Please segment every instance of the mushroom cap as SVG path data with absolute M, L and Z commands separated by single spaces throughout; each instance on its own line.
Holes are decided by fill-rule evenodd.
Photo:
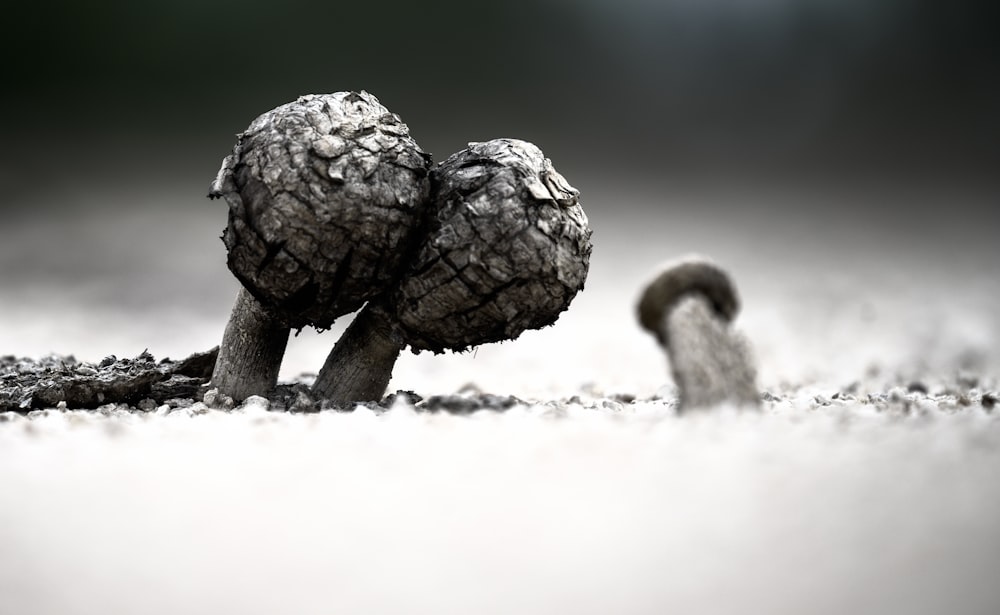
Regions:
M 403 339 L 416 351 L 461 350 L 483 343 L 515 339 L 524 331 L 553 324 L 584 285 L 589 267 L 591 229 L 578 199 L 579 192 L 570 186 L 534 144 L 514 139 L 499 139 L 473 144 L 442 162 L 432 172 L 432 207 L 422 245 L 390 298 Z
M 406 125 L 365 91 L 305 96 L 260 115 L 239 137 L 231 155 L 225 159 L 208 196 L 224 198 L 229 206 L 228 225 L 223 235 L 230 270 L 261 304 L 292 327 L 310 325 L 327 329 L 338 316 L 357 310 L 365 301 L 385 291 L 398 274 L 419 228 L 428 197 L 430 159 L 410 136 Z
M 739 311 L 740 302 L 735 286 L 727 273 L 714 263 L 701 257 L 692 256 L 666 267 L 645 287 L 637 307 L 639 321 L 642 327 L 654 334 L 665 344 L 667 340 L 663 339 L 662 325 L 663 319 L 681 297 L 696 293 L 705 297 L 715 313 L 729 323 Z

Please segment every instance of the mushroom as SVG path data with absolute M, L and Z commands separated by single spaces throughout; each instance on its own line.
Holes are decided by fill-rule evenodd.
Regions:
M 667 352 L 673 377 L 680 390 L 680 406 L 683 410 L 708 407 L 727 402 L 744 406 L 755 406 L 760 402 L 755 382 L 756 375 L 748 343 L 743 337 L 729 328 L 729 324 L 738 312 L 740 304 L 736 289 L 728 274 L 710 261 L 697 257 L 690 257 L 666 268 L 646 286 L 638 305 L 638 318 L 642 327 L 654 335 Z
M 228 267 L 243 285 L 225 331 L 211 382 L 222 393 L 236 399 L 266 394 L 275 384 L 290 330 L 308 325 L 327 329 L 337 317 L 358 310 L 365 301 L 385 291 L 398 274 L 417 231 L 428 199 L 430 159 L 411 138 L 406 125 L 365 91 L 304 96 L 261 115 L 239 137 L 231 155 L 225 158 L 208 196 L 225 199 L 229 207 L 228 225 L 222 238 L 228 250 Z
M 413 352 L 462 351 L 475 345 L 517 338 L 523 331 L 553 324 L 584 285 L 592 247 L 587 219 L 578 201 L 578 191 L 570 186 L 535 145 L 515 139 L 500 139 L 474 144 L 446 159 L 432 171 L 432 203 L 424 239 L 413 259 L 394 288 L 365 307 L 333 349 L 318 376 L 313 389 L 315 395 L 339 405 L 382 398 L 398 355 L 408 345 Z

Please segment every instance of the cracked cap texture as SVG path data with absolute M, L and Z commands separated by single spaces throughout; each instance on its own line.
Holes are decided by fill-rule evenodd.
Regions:
M 577 194 L 534 144 L 512 139 L 499 139 L 472 145 L 444 161 L 432 171 L 432 209 L 422 244 L 391 298 L 403 336 L 414 351 L 462 350 L 479 344 L 514 339 L 526 330 L 552 325 L 584 285 L 589 265 L 591 232 Z
M 399 271 L 420 226 L 429 193 L 429 158 L 410 136 L 407 126 L 370 94 L 364 91 L 305 96 L 260 115 L 239 137 L 231 155 L 225 159 L 209 195 L 224 198 L 229 206 L 228 225 L 223 235 L 230 270 L 263 305 L 294 328 L 310 325 L 327 329 L 338 316 L 357 310 L 365 301 L 385 291 Z

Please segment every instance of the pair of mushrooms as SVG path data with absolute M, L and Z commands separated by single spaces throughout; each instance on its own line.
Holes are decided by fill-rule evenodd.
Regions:
M 509 138 L 473 144 L 435 166 L 411 137 L 406 124 L 364 91 L 305 96 L 261 115 L 241 134 L 212 184 L 209 197 L 226 199 L 230 213 L 223 240 L 228 250 L 228 266 L 243 285 L 224 334 L 212 380 L 219 392 L 238 400 L 273 390 L 291 328 L 329 328 L 338 317 L 362 309 L 324 363 L 312 390 L 317 397 L 339 404 L 380 399 L 386 388 L 397 356 L 406 347 L 438 353 L 518 337 L 523 331 L 551 325 L 583 287 L 589 266 L 591 232 L 575 191 L 534 144 Z

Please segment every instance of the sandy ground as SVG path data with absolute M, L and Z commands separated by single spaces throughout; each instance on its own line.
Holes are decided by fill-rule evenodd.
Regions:
M 227 414 L 200 407 L 141 415 L 115 410 L 4 415 L 0 441 L 0 613 L 328 613 L 555 613 L 772 612 L 995 613 L 1000 607 L 995 571 L 1000 568 L 1000 422 L 983 397 L 1000 388 L 1000 289 L 997 232 L 962 213 L 996 205 L 989 195 L 938 190 L 675 190 L 610 183 L 583 193 L 595 232 L 593 266 L 587 288 L 555 327 L 459 356 L 404 355 L 389 386 L 428 396 L 474 388 L 526 400 L 505 413 L 427 414 L 402 404 L 390 411 L 280 415 L 255 404 Z M 236 288 L 222 265 L 222 209 L 169 189 L 157 195 L 126 185 L 62 195 L 73 207 L 49 210 L 50 194 L 0 229 L 0 353 L 30 356 L 56 352 L 96 361 L 109 354 L 181 357 L 217 344 Z M 708 254 L 731 270 L 743 294 L 744 309 L 736 324 L 754 342 L 767 401 L 759 414 L 729 410 L 677 416 L 665 360 L 657 345 L 635 326 L 632 304 L 658 262 L 693 251 Z M 291 342 L 282 378 L 316 370 L 346 322 L 321 335 L 306 331 Z

